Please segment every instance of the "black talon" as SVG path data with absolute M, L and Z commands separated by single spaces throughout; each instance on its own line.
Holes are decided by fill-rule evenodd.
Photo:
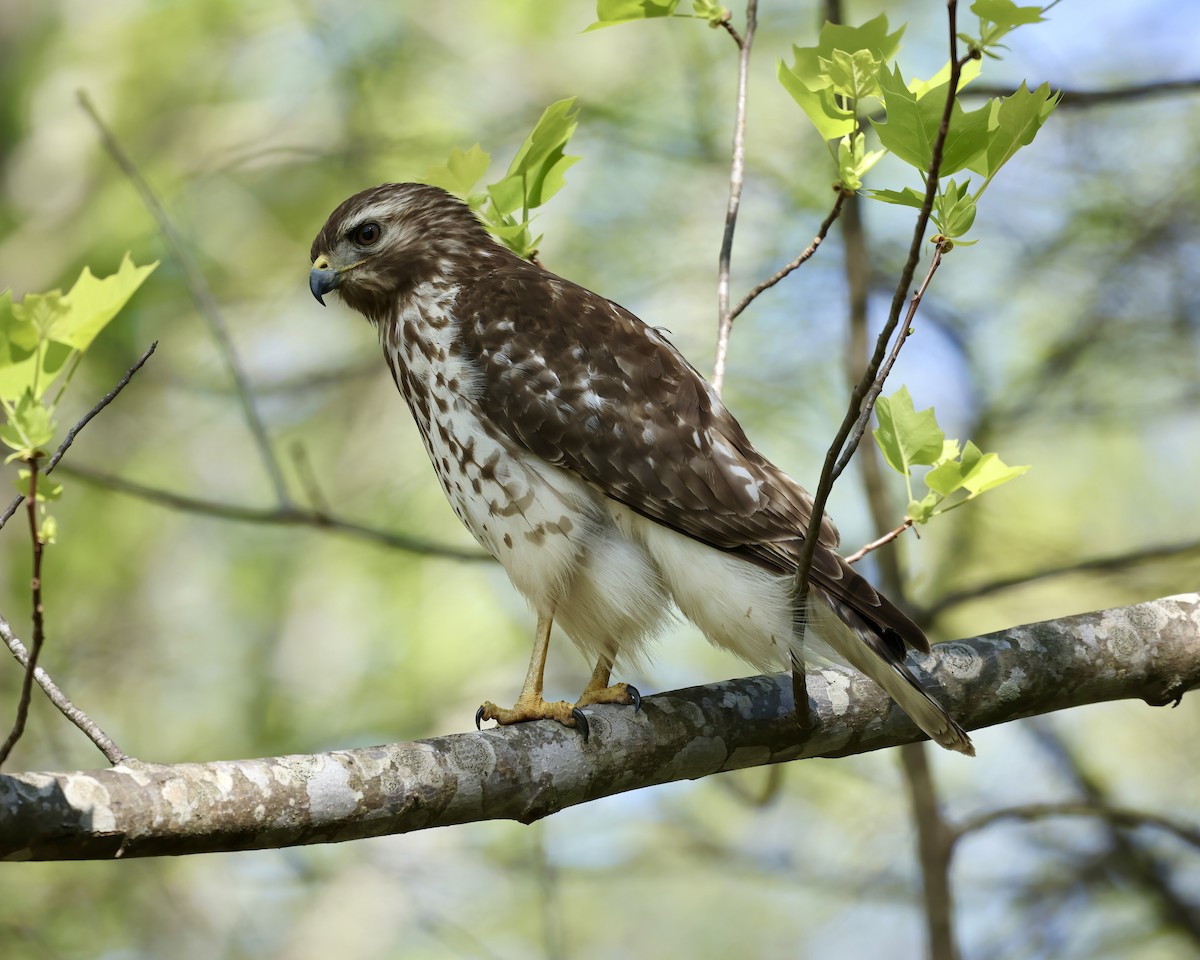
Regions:
M 635 715 L 641 711 L 642 698 L 640 693 L 634 685 L 627 684 L 626 687 L 632 703 L 635 709 Z
M 576 726 L 579 730 L 582 736 L 584 743 L 587 743 L 590 733 L 588 721 L 582 711 L 577 707 L 572 709 L 572 716 L 575 721 Z
M 483 706 L 478 708 L 478 709 L 475 715 L 475 721 L 477 730 L 481 730 L 481 722 L 483 718 L 484 710 Z

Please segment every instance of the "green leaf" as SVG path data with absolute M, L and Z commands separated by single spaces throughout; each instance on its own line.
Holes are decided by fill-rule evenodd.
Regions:
M 970 467 L 964 471 L 963 485 L 970 493 L 969 499 L 1022 475 L 1030 469 L 1029 465 L 1008 466 L 994 453 L 981 454 L 976 446 L 968 441 L 962 460 L 965 467 L 970 462 Z M 974 454 L 969 459 L 968 452 Z
M 577 127 L 575 98 L 568 98 L 555 103 L 546 109 L 517 152 L 505 176 L 487 187 L 486 200 L 480 205 L 479 212 L 488 230 L 520 256 L 529 257 L 534 253 L 541 237 L 533 238 L 529 229 L 530 211 L 544 204 L 565 185 L 565 172 L 580 158 L 565 155 L 565 146 Z
M 585 32 L 636 20 L 671 16 L 681 0 L 597 0 L 597 21 L 587 27 Z
M 915 78 L 909 81 L 907 87 L 919 100 L 932 90 L 949 82 L 951 70 L 951 65 L 948 61 L 935 75 L 924 81 Z M 982 61 L 973 59 L 967 61 L 960 69 L 960 73 L 958 89 L 960 91 L 980 75 L 982 68 Z
M 1023 82 L 1010 97 L 992 100 L 987 107 L 989 114 L 989 137 L 986 153 L 977 156 L 971 165 L 972 169 L 990 180 L 1007 161 L 1022 147 L 1032 142 L 1038 131 L 1058 104 L 1062 93 L 1053 93 L 1047 83 L 1030 92 Z
M 852 53 L 839 49 L 832 51 L 830 58 L 820 57 L 819 61 L 823 73 L 829 78 L 835 93 L 856 100 L 879 95 L 880 90 L 878 77 L 882 64 L 869 50 L 857 50 Z
M 937 135 L 944 106 L 944 90 L 942 98 L 936 95 L 941 88 L 937 88 L 919 100 L 908 88 L 901 76 L 899 68 L 881 70 L 880 79 L 886 110 L 886 121 L 871 121 L 883 146 L 907 163 L 923 171 L 927 170 L 932 160 L 932 145 Z
M 50 412 L 33 392 L 32 387 L 27 387 L 18 400 L 6 425 L 0 433 L 0 441 L 15 451 L 4 462 L 16 459 L 27 459 L 35 455 L 53 439 L 56 426 Z
M 963 483 L 963 465 L 957 460 L 948 460 L 941 463 L 926 473 L 924 480 L 927 487 L 943 497 L 948 496 L 962 487 Z
M 130 255 L 126 253 L 117 272 L 103 279 L 97 279 L 86 265 L 65 299 L 69 307 L 65 314 L 54 318 L 52 328 L 46 333 L 49 339 L 82 351 L 86 350 L 94 339 L 125 305 L 158 264 L 158 260 L 141 268 L 133 264 Z
M 947 238 L 955 239 L 964 235 L 973 224 L 976 213 L 975 201 L 968 191 L 969 182 L 964 180 L 961 185 L 952 180 L 939 192 L 934 205 L 934 221 L 940 233 Z
M 909 206 L 918 209 L 922 208 L 924 201 L 924 193 L 907 187 L 903 191 L 885 190 L 868 190 L 869 197 L 886 203 Z
M 816 50 L 819 56 L 830 57 L 835 49 L 853 53 L 860 50 L 869 50 L 881 64 L 893 59 L 898 51 L 905 28 L 904 24 L 892 34 L 888 34 L 888 22 L 886 14 L 882 14 L 858 26 L 853 26 L 826 22 L 821 29 Z
M 729 19 L 731 11 L 713 0 L 693 0 L 694 16 L 706 20 L 710 27 L 716 28 Z
M 851 191 L 856 191 L 862 188 L 862 177 L 885 155 L 885 151 L 865 152 L 865 138 L 860 131 L 842 138 L 839 143 L 838 156 L 838 176 L 842 187 Z
M 878 95 L 878 78 L 866 78 L 867 64 L 872 61 L 877 67 L 892 59 L 898 50 L 904 27 L 888 35 L 886 15 L 882 14 L 858 27 L 826 23 L 821 30 L 818 44 L 813 47 L 793 47 L 793 66 L 788 68 L 781 59 L 776 73 L 780 82 L 806 114 L 825 140 L 837 139 L 852 133 L 856 127 L 855 110 L 838 103 L 836 97 L 853 98 L 857 95 Z
M 490 164 L 490 155 L 481 149 L 480 145 L 476 143 L 466 151 L 456 148 L 452 150 L 445 164 L 432 164 L 426 171 L 424 182 L 444 189 L 451 193 L 469 201 L 474 187 L 487 171 Z
M 912 466 L 933 464 L 943 452 L 945 436 L 937 423 L 933 407 L 919 412 L 914 410 L 911 397 L 906 387 L 902 387 L 890 397 L 879 397 L 875 408 L 879 426 L 874 432 L 874 436 L 887 462 L 900 473 L 907 476 Z
M 943 498 L 932 491 L 919 501 L 911 499 L 906 512 L 906 517 L 917 523 L 926 523 L 934 514 L 936 508 Z
M 970 7 L 971 12 L 979 16 L 981 20 L 989 22 L 1003 28 L 1007 32 L 1021 25 L 1031 24 L 1044 21 L 1043 8 L 1036 6 L 1019 7 L 1013 0 L 976 0 Z
M 830 87 L 812 89 L 799 76 L 796 67 L 788 68 L 781 59 L 778 64 L 777 75 L 780 83 L 805 113 L 823 139 L 830 140 L 848 135 L 856 129 L 856 120 L 854 111 L 838 104 Z M 796 48 L 798 66 L 800 48 Z
M 933 158 L 933 146 L 938 134 L 949 88 L 949 80 L 918 97 L 904 84 L 898 67 L 892 71 L 882 70 L 881 83 L 886 110 L 886 121 L 872 121 L 883 145 L 903 160 L 923 172 L 928 170 Z M 988 148 L 989 108 L 985 106 L 970 112 L 964 111 L 956 99 L 952 109 L 938 177 L 948 176 L 965 168 Z

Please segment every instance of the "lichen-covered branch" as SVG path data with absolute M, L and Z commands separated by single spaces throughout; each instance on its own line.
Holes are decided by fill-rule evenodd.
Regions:
M 626 707 L 593 707 L 589 743 L 557 724 L 538 723 L 318 755 L 174 765 L 128 763 L 101 771 L 0 775 L 0 854 L 9 859 L 84 859 L 185 854 L 340 841 L 489 819 L 531 822 L 569 806 L 642 787 L 736 769 L 812 757 L 838 757 L 911 742 L 922 734 L 872 683 L 849 669 L 828 668 L 810 673 L 809 690 L 815 726 L 802 742 L 796 726 L 789 675 L 751 677 L 647 697 L 639 715 Z M 915 658 L 918 670 L 964 727 L 973 729 L 1090 703 L 1129 698 L 1165 706 L 1200 684 L 1200 594 L 1191 594 L 1025 626 L 937 646 L 934 656 Z

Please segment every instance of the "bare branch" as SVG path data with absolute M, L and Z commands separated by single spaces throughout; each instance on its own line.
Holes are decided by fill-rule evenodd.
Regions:
M 912 323 L 920 303 L 934 275 L 941 263 L 946 244 L 940 240 L 935 246 L 935 252 L 924 280 L 912 297 L 903 324 L 885 361 L 880 367 L 867 393 L 852 431 L 833 472 L 833 480 L 837 479 L 845 469 L 858 447 L 864 434 L 875 404 L 904 344 L 913 331 Z
M 956 843 L 968 835 L 982 830 L 1002 821 L 1011 820 L 1027 822 L 1055 817 L 1098 817 L 1115 826 L 1128 829 L 1148 827 L 1164 831 L 1193 846 L 1200 848 L 1200 827 L 1184 824 L 1166 817 L 1143 811 L 1088 802 L 1057 802 L 1028 804 L 998 809 L 978 815 L 958 825 L 953 832 L 952 842 Z
M 259 508 L 204 499 L 152 487 L 76 464 L 62 466 L 62 472 L 97 486 L 183 512 L 195 513 L 227 520 L 274 525 L 308 527 L 349 535 L 388 547 L 421 555 L 468 561 L 491 560 L 484 552 L 442 545 L 406 535 L 371 527 L 317 510 L 290 506 Z
M 125 388 L 133 377 L 155 351 L 158 342 L 154 341 L 151 345 L 108 393 L 103 396 L 69 431 L 48 463 L 44 471 L 46 475 L 50 474 L 74 441 L 79 432 Z M 13 516 L 25 497 L 19 494 L 0 517 L 0 529 Z
M 80 859 L 167 855 L 333 842 L 492 819 L 511 819 L 529 823 L 576 804 L 650 785 L 810 757 L 839 757 L 915 741 L 924 735 L 872 682 L 847 667 L 814 671 L 809 695 L 817 711 L 811 737 L 799 738 L 790 679 L 786 674 L 735 680 L 644 698 L 642 713 L 611 705 L 590 708 L 591 740 L 553 723 L 529 723 L 420 741 L 306 756 L 177 765 L 130 763 L 97 772 L 0 774 L 0 856 L 13 860 Z M 1200 593 L 1011 629 L 935 647 L 934 656 L 913 658 L 946 706 L 970 729 L 1089 703 L 1128 698 L 1163 704 L 1200 685 Z
M 41 453 L 37 453 L 25 461 L 30 469 L 27 512 L 32 551 L 32 569 L 30 582 L 33 632 L 32 650 L 29 654 L 21 687 L 16 717 L 9 734 L 0 747 L 0 766 L 4 763 L 24 732 L 32 695 L 32 688 L 37 662 L 44 644 L 44 608 L 42 600 L 42 562 L 45 544 L 38 523 L 37 487 L 39 477 Z
M 952 607 L 981 597 L 1046 579 L 1077 573 L 1102 572 L 1118 572 L 1142 563 L 1192 554 L 1200 554 L 1200 541 L 1189 541 L 1181 543 L 1138 549 L 1119 554 L 1069 563 L 1039 571 L 999 579 L 948 593 L 939 598 L 922 611 L 922 617 L 930 621 Z
M 712 385 L 719 396 L 723 386 L 732 318 L 729 307 L 730 299 L 730 273 L 732 248 L 745 172 L 745 135 L 749 60 L 757 23 L 757 0 L 748 0 L 745 35 L 738 39 L 739 55 L 738 81 L 732 151 L 729 198 L 718 265 L 718 338 Z
M 814 239 L 802 253 L 771 276 L 757 285 L 730 311 L 729 320 L 730 325 L 760 294 L 774 286 L 812 257 L 825 238 L 832 225 L 840 214 L 847 195 L 840 187 L 836 187 L 837 196 L 831 211 L 822 223 Z
M 896 539 L 913 525 L 914 521 L 907 518 L 902 524 L 875 540 L 863 546 L 858 550 L 844 558 L 848 563 L 855 563 L 864 557 L 867 553 L 879 548 Z
M 57 709 L 83 732 L 101 751 L 111 763 L 116 764 L 132 759 L 91 718 L 67 698 L 42 667 L 35 665 L 34 678 Z M 18 662 L 28 670 L 30 660 L 29 654 L 23 643 L 15 636 L 6 620 L 0 615 L 0 635 Z
M 1086 108 L 1112 103 L 1120 103 L 1162 96 L 1169 96 L 1200 91 L 1200 78 L 1152 81 L 1094 91 L 1064 88 L 1059 88 L 1062 95 L 1058 109 Z M 965 97 L 1009 97 L 1014 92 L 1011 88 L 985 84 L 973 84 L 962 91 Z
M 153 189 L 103 120 L 85 91 L 77 92 L 78 101 L 96 127 L 105 148 L 140 195 L 144 204 L 157 223 L 165 242 L 180 265 L 191 296 L 208 325 L 236 388 L 247 424 L 251 431 L 280 506 L 290 505 L 290 499 L 279 463 L 274 453 L 247 379 L 222 314 L 206 280 Z

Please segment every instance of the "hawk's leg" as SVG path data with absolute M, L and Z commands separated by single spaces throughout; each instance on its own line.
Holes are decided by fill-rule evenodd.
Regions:
M 587 685 L 575 705 L 579 707 L 598 703 L 633 704 L 636 712 L 640 710 L 641 696 L 636 688 L 626 683 L 609 684 L 613 663 L 612 658 L 601 656 Z
M 586 742 L 589 732 L 586 718 L 574 704 L 564 701 L 548 702 L 543 699 L 544 670 L 553 620 L 553 616 L 539 616 L 536 637 L 524 685 L 516 703 L 511 709 L 502 708 L 489 701 L 484 703 L 476 713 L 477 728 L 483 720 L 494 720 L 502 725 L 540 719 L 552 719 L 567 726 L 578 726 Z

